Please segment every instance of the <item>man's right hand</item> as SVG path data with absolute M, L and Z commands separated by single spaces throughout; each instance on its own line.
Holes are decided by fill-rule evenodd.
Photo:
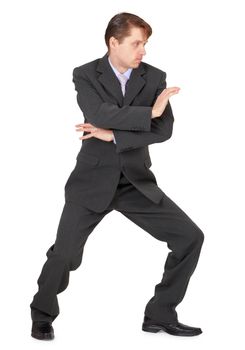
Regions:
M 165 88 L 157 98 L 154 105 L 153 104 L 152 113 L 152 117 L 150 118 L 156 118 L 161 116 L 167 104 L 170 97 L 178 93 L 180 89 L 179 87 L 168 87 L 170 88 Z

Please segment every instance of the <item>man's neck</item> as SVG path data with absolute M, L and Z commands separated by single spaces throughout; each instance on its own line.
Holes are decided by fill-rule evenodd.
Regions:
M 120 64 L 116 58 L 109 54 L 109 56 L 108 54 L 111 63 L 119 72 L 123 74 L 124 73 L 131 67 L 125 67 L 121 65 Z

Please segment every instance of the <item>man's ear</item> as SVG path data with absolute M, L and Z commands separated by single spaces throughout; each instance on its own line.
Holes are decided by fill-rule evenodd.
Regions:
M 118 45 L 118 41 L 113 35 L 111 38 L 110 36 L 109 43 L 110 47 L 113 48 L 117 47 Z

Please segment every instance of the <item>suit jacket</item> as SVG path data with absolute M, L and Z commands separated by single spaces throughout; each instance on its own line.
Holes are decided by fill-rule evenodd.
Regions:
M 123 96 L 120 83 L 108 61 L 108 52 L 103 57 L 74 68 L 73 73 L 73 80 L 77 94 L 77 102 L 83 113 L 85 121 L 98 127 L 113 130 L 115 137 L 116 143 L 103 141 L 93 137 L 82 141 L 81 149 L 77 155 L 75 167 L 71 173 L 65 185 L 65 198 L 97 212 L 105 210 L 110 203 L 114 195 L 122 172 L 139 191 L 155 203 L 160 201 L 164 193 L 158 186 L 153 172 L 149 169 L 152 165 L 148 147 L 150 144 L 163 142 L 171 138 L 174 119 L 171 106 L 169 101 L 161 117 L 152 119 L 152 107 L 157 97 L 166 86 L 166 73 L 142 61 L 137 68 L 132 70 L 130 78 L 127 82 L 125 96 Z M 84 131 L 83 135 L 88 134 Z

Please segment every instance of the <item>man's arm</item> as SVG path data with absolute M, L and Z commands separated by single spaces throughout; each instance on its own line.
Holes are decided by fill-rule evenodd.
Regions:
M 118 153 L 137 148 L 146 146 L 150 144 L 163 142 L 169 139 L 172 134 L 174 118 L 171 106 L 169 100 L 163 112 L 159 117 L 152 119 L 151 124 L 151 128 L 149 132 L 133 131 L 134 132 L 118 130 L 113 130 L 114 138 L 115 136 L 116 152 Z M 156 93 L 155 100 L 166 87 L 166 73 L 164 73 L 161 79 L 161 82 Z
M 85 72 L 79 72 L 77 68 L 74 68 L 73 73 L 73 81 L 75 85 L 75 89 L 77 92 L 77 102 L 88 122 L 97 127 L 107 129 L 137 131 L 151 131 L 152 113 L 152 107 L 148 106 L 127 106 L 119 107 L 115 104 L 104 102 L 85 74 Z

